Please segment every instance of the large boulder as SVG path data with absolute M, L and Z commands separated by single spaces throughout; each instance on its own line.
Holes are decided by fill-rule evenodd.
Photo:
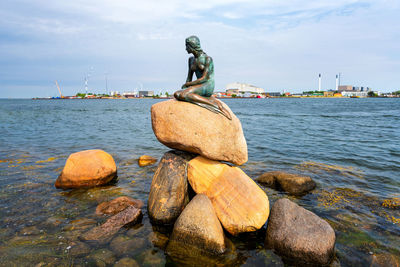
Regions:
M 174 100 L 170 100 L 154 104 L 151 108 L 152 128 L 158 140 L 165 145 L 172 148 L 199 154 L 211 159 L 231 162 L 235 164 L 240 165 L 246 162 L 248 158 L 246 141 L 244 137 L 240 121 L 232 112 L 227 105 L 221 102 L 231 115 L 232 121 L 220 114 L 214 113 L 204 108 L 191 103 Z
M 263 190 L 249 177 L 238 167 L 234 167 L 199 156 L 190 161 L 188 165 L 188 180 L 193 189 L 197 194 L 202 193 L 208 196 L 212 203 L 215 211 L 224 228 L 233 235 L 245 232 L 250 232 L 258 230 L 264 225 L 268 218 L 269 214 L 269 201 L 267 196 Z
M 64 189 L 71 188 L 92 187 L 107 184 L 117 176 L 117 170 L 115 162 L 111 155 L 102 150 L 87 150 L 74 153 L 69 156 L 63 169 L 55 183 L 55 187 Z
M 329 264 L 334 254 L 335 238 L 335 233 L 331 226 L 324 220 L 319 217 L 315 214 L 299 206 L 295 203 L 285 198 L 276 201 L 272 208 L 268 223 L 267 230 L 266 241 L 267 247 L 274 249 L 277 253 L 291 261 L 300 262 L 307 264 L 325 265 Z
M 193 155 L 182 151 L 169 151 L 163 156 L 153 177 L 148 200 L 148 214 L 153 223 L 160 224 L 173 224 L 189 201 L 186 165 L 188 161 L 193 158 Z
M 258 182 L 264 184 L 269 187 L 285 191 L 292 195 L 303 195 L 312 190 L 316 187 L 315 182 L 308 176 L 302 176 L 284 172 L 280 171 L 270 171 L 272 172 L 267 172 L 259 176 L 256 180 Z
M 218 254 L 225 252 L 225 244 L 223 230 L 219 221 L 213 209 L 211 202 L 205 194 L 199 194 L 194 197 L 181 214 L 175 223 L 174 227 L 167 249 L 171 253 L 177 250 L 180 251 L 185 250 L 188 252 L 194 249 L 199 249 L 208 252 Z

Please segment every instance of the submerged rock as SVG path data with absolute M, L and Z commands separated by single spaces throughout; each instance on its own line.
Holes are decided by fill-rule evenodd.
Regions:
M 107 242 L 114 234 L 118 232 L 119 229 L 125 225 L 137 222 L 142 217 L 142 213 L 140 209 L 138 209 L 133 206 L 129 206 L 129 207 L 117 214 L 111 217 L 103 224 L 99 226 L 93 228 L 79 237 L 81 240 L 88 241 L 96 241 L 102 243 Z
M 267 228 L 266 243 L 268 247 L 274 249 L 277 253 L 291 261 L 299 262 L 307 264 L 328 265 L 334 255 L 335 237 L 335 233 L 331 226 L 324 220 L 313 213 L 299 206 L 295 203 L 285 198 L 276 201 L 272 208 Z
M 107 202 L 104 202 L 98 205 L 96 209 L 96 213 L 97 215 L 108 214 L 115 214 L 120 212 L 125 209 L 129 206 L 133 206 L 137 208 L 138 209 L 142 208 L 144 204 L 141 200 L 137 200 L 126 196 L 122 196 Z
M 264 225 L 268 218 L 269 214 L 269 201 L 267 196 L 263 190 L 249 177 L 238 167 L 234 167 L 199 156 L 189 162 L 188 167 L 188 180 L 193 189 L 197 193 L 204 193 L 211 201 L 215 211 L 224 228 L 233 235 L 245 232 L 250 232 L 258 230 Z
M 124 257 L 116 262 L 113 266 L 114 267 L 139 267 L 139 264 L 133 259 L 128 257 Z
M 259 176 L 256 180 L 258 182 L 264 184 L 269 187 L 283 190 L 293 195 L 302 195 L 314 189 L 316 186 L 315 182 L 308 176 L 302 176 L 284 172 L 280 171 L 273 171 L 271 172 L 267 172 Z
M 148 200 L 148 210 L 149 216 L 153 223 L 160 224 L 173 224 L 189 201 L 188 190 L 186 167 L 188 161 L 193 158 L 193 155 L 180 151 L 169 151 L 163 156 L 153 177 Z
M 95 265 L 99 267 L 105 267 L 115 262 L 115 255 L 110 251 L 106 249 L 100 249 L 95 251 L 87 257 L 89 259 L 93 261 L 94 261 Z
M 86 244 L 82 242 L 77 241 L 73 241 L 75 242 L 72 242 L 71 247 L 69 251 L 69 254 L 74 257 L 77 257 L 85 255 L 90 253 L 90 247 Z
M 117 255 L 120 256 L 130 251 L 138 249 L 144 246 L 145 242 L 146 241 L 142 238 L 131 238 L 127 236 L 126 236 L 121 235 L 116 237 L 111 241 L 110 246 L 111 250 Z
M 151 108 L 152 128 L 158 140 L 165 145 L 171 148 L 199 154 L 211 159 L 231 162 L 235 164 L 240 165 L 246 162 L 248 158 L 247 151 L 247 146 L 240 121 L 232 112 L 227 105 L 221 102 L 224 107 L 228 110 L 233 120 L 228 119 L 222 115 L 214 113 L 206 109 L 188 102 L 170 100 L 154 104 Z
M 225 246 L 223 230 L 219 221 L 213 209 L 212 204 L 206 195 L 202 194 L 197 194 L 186 207 L 175 223 L 174 227 L 167 249 L 169 251 L 185 248 L 185 249 L 190 250 L 194 247 L 209 252 L 217 254 L 223 253 L 225 250 Z
M 138 160 L 138 164 L 141 168 L 142 167 L 146 166 L 151 165 L 157 162 L 157 159 L 153 157 L 146 155 L 142 155 L 144 156 L 140 156 Z
M 87 150 L 74 153 L 69 156 L 63 169 L 55 183 L 55 187 L 64 189 L 71 188 L 92 187 L 107 184 L 117 176 L 117 170 L 115 162 L 111 155 L 102 150 Z

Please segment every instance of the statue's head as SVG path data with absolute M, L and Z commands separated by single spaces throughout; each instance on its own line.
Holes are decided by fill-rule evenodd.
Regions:
M 194 51 L 200 52 L 202 51 L 199 38 L 196 36 L 191 36 L 187 38 L 186 37 L 185 43 L 186 41 L 186 49 L 188 53 L 192 53 Z

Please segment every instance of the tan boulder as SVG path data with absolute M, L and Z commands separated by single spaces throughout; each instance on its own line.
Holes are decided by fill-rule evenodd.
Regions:
M 116 177 L 117 173 L 116 165 L 111 155 L 102 150 L 87 150 L 74 153 L 69 156 L 63 170 L 55 183 L 55 187 L 64 189 L 71 188 L 92 187 L 106 184 Z
M 269 214 L 269 203 L 268 198 L 264 191 L 249 177 L 238 167 L 234 167 L 198 156 L 190 161 L 188 165 L 188 180 L 193 189 L 197 193 L 203 193 L 208 196 L 212 203 L 217 216 L 225 229 L 233 235 L 245 232 L 250 232 L 258 230 L 264 225 L 268 218 Z
M 190 251 L 193 249 L 199 249 L 208 252 L 219 254 L 225 252 L 225 244 L 223 230 L 219 221 L 215 213 L 211 202 L 205 194 L 197 194 L 186 207 L 178 218 L 174 225 L 174 228 L 167 249 L 168 253 L 173 253 L 174 250 L 183 251 L 182 250 Z
M 138 160 L 138 164 L 141 168 L 142 167 L 146 166 L 151 165 L 157 162 L 157 159 L 153 157 L 146 155 L 142 155 L 144 156 L 140 156 Z
M 152 128 L 158 140 L 165 145 L 171 148 L 196 153 L 213 160 L 218 160 L 231 162 L 235 164 L 240 165 L 246 162 L 248 158 L 246 141 L 244 137 L 242 127 L 240 121 L 232 112 L 227 105 L 221 102 L 231 115 L 232 121 L 220 114 L 214 113 L 206 109 L 191 103 L 174 100 L 170 100 L 154 104 L 151 108 Z

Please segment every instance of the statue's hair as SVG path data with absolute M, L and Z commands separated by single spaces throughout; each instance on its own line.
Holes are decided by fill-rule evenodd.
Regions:
M 202 51 L 199 38 L 198 37 L 193 35 L 193 36 L 188 37 L 185 41 L 186 41 L 186 44 L 190 45 L 190 47 L 197 51 Z

